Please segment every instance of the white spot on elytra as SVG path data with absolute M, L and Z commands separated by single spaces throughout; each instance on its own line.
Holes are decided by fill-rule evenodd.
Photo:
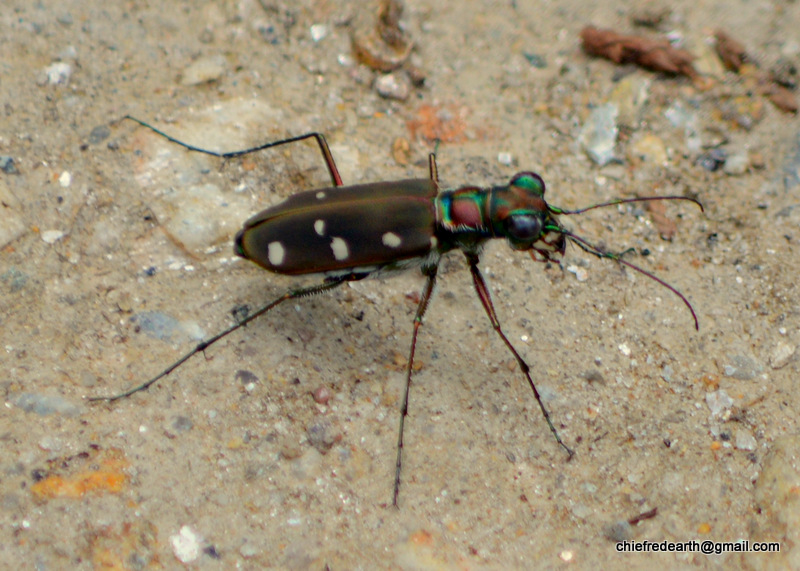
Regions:
M 430 244 L 432 249 L 436 249 L 438 245 L 438 240 L 436 236 L 431 236 L 430 240 Z
M 286 252 L 284 247 L 281 243 L 276 241 L 268 244 L 268 259 L 270 263 L 274 266 L 280 266 L 284 261 Z
M 332 240 L 330 245 L 336 260 L 341 261 L 346 260 L 349 256 L 349 250 L 347 242 L 343 239 L 339 237 L 334 237 Z
M 325 198 L 326 196 L 325 192 L 321 191 L 320 191 L 315 194 L 316 198 L 320 200 Z
M 320 236 L 324 236 L 325 230 L 326 225 L 324 221 L 320 219 L 319 219 L 314 222 L 314 229 L 316 233 Z
M 382 235 L 382 243 L 386 246 L 390 248 L 396 248 L 400 246 L 402 242 L 401 238 L 396 234 L 392 232 L 387 232 Z

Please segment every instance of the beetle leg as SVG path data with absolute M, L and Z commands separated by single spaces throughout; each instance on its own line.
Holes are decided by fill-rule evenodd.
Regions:
M 313 132 L 280 140 L 270 142 L 254 147 L 238 151 L 226 152 L 225 153 L 207 150 L 181 141 L 171 136 L 151 125 L 130 115 L 126 115 L 123 119 L 129 119 L 150 130 L 160 135 L 168 140 L 189 150 L 221 158 L 226 160 L 274 147 L 311 138 L 315 139 L 325 160 L 328 171 L 335 187 L 342 186 L 343 183 L 326 140 L 321 133 Z
M 414 320 L 414 325 L 407 371 L 405 389 L 401 411 L 397 449 L 396 468 L 393 501 L 393 506 L 397 507 L 399 493 L 405 418 L 408 412 L 409 397 L 418 332 L 423 323 L 424 315 L 428 307 L 435 285 L 438 268 L 438 264 L 422 268 L 422 272 L 427 278 Z
M 492 302 L 488 286 L 478 267 L 479 259 L 478 254 L 465 252 L 477 294 L 494 329 L 513 355 L 527 379 L 547 423 L 556 440 L 569 455 L 570 460 L 575 452 L 564 444 L 552 422 L 550 416 L 541 399 L 540 395 L 530 374 L 530 367 L 522 358 L 503 332 Z
M 202 352 L 220 340 L 286 301 L 302 297 L 306 297 L 322 293 L 333 289 L 345 282 L 362 279 L 362 274 L 351 274 L 337 277 L 328 277 L 322 284 L 288 291 L 281 296 L 245 318 L 210 338 L 201 342 L 193 349 L 153 378 L 124 392 L 108 397 L 90 397 L 88 401 L 103 401 L 112 402 L 118 400 L 147 389 L 152 385 L 173 371 L 196 354 Z

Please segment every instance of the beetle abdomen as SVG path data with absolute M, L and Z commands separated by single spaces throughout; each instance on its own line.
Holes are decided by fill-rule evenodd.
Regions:
M 426 257 L 434 247 L 432 243 L 436 224 L 434 201 L 436 189 L 432 181 L 423 179 L 376 185 L 321 189 L 296 194 L 280 204 L 265 210 L 248 220 L 236 237 L 235 253 L 273 272 L 292 275 L 334 272 L 367 268 L 373 271 L 407 260 Z

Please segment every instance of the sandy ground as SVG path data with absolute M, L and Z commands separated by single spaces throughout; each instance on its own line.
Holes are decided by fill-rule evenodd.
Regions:
M 6 2 L 2 9 L 0 154 L 16 161 L 1 174 L 0 333 L 5 410 L 0 418 L 0 568 L 181 568 L 262 569 L 446 569 L 694 567 L 783 565 L 794 529 L 774 522 L 793 500 L 769 498 L 763 473 L 778 444 L 789 460 L 798 449 L 784 438 L 798 432 L 798 341 L 798 123 L 729 71 L 704 92 L 685 78 L 671 78 L 589 57 L 580 50 L 579 31 L 588 24 L 636 32 L 629 3 L 410 1 L 402 20 L 415 44 L 411 60 L 426 76 L 404 101 L 384 99 L 371 85 L 376 74 L 354 63 L 349 35 L 375 8 L 355 2 Z M 330 295 L 285 305 L 189 362 L 149 391 L 109 405 L 87 403 L 84 397 L 116 393 L 155 374 L 205 337 L 229 325 L 236 306 L 260 307 L 297 282 L 234 259 L 230 239 L 246 217 L 296 191 L 326 184 L 324 167 L 311 146 L 284 148 L 226 164 L 184 151 L 119 118 L 130 112 L 200 146 L 226 151 L 316 129 L 327 135 L 346 184 L 427 176 L 428 126 L 445 126 L 437 157 L 444 186 L 503 184 L 518 170 L 538 170 L 546 180 L 551 203 L 568 209 L 637 193 L 687 194 L 703 201 L 705 214 L 690 204 L 667 204 L 666 216 L 677 224 L 670 242 L 644 207 L 600 209 L 565 221 L 574 231 L 614 251 L 635 248 L 629 259 L 683 291 L 698 314 L 699 333 L 677 296 L 643 276 L 570 248 L 562 270 L 537 264 L 499 242 L 489 245 L 481 261 L 507 334 L 528 361 L 559 432 L 577 455 L 569 462 L 548 431 L 524 378 L 486 320 L 461 256 L 449 255 L 419 342 L 399 509 L 391 507 L 398 413 L 414 310 L 424 280 L 416 273 L 348 285 Z M 658 33 L 671 32 L 708 65 L 710 33 L 721 26 L 746 46 L 764 69 L 798 60 L 799 3 L 678 2 L 648 7 L 664 16 Z M 608 101 L 619 81 L 645 85 L 646 99 L 618 138 L 615 163 L 602 167 L 588 159 L 578 140 L 593 107 Z M 783 542 L 783 555 L 617 554 L 617 538 L 658 541 L 771 539 Z M 710 171 L 696 158 L 714 149 L 746 159 L 740 172 Z M 692 116 L 700 151 L 690 147 L 687 127 L 669 122 L 669 108 Z M 658 514 L 630 528 L 619 523 L 655 508 Z M 333 395 L 325 405 L 311 395 L 322 387 Z M 786 483 L 798 477 L 787 460 Z M 714 392 L 723 406 L 713 414 Z

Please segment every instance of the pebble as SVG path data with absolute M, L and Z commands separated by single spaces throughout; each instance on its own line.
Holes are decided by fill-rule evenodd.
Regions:
M 63 62 L 56 62 L 44 69 L 44 82 L 51 85 L 65 85 L 68 83 L 72 73 L 72 67 L 70 64 Z
M 191 563 L 198 559 L 202 552 L 202 546 L 204 539 L 200 534 L 188 526 L 182 526 L 178 534 L 170 535 L 170 542 L 172 546 L 174 554 L 178 560 L 185 564 Z
M 259 549 L 251 543 L 246 542 L 240 547 L 239 552 L 241 556 L 247 559 L 254 557 L 259 554 Z
M 734 402 L 724 389 L 720 389 L 706 394 L 705 399 L 707 405 L 713 417 L 720 416 L 725 411 L 729 409 L 733 406 Z
M 106 125 L 99 125 L 92 129 L 89 136 L 89 143 L 93 145 L 101 142 L 108 138 L 111 134 L 110 128 Z
M 570 265 L 565 269 L 575 275 L 578 282 L 584 282 L 588 280 L 588 271 L 584 268 L 574 265 Z
M 769 360 L 770 362 L 770 366 L 774 369 L 779 369 L 787 365 L 794 356 L 797 348 L 794 344 L 781 340 L 777 344 L 770 354 Z
M 145 311 L 134 315 L 130 318 L 130 322 L 138 324 L 140 331 L 153 338 L 166 341 L 176 341 L 181 339 L 202 340 L 205 336 L 205 332 L 193 321 L 182 322 L 166 314 L 155 311 Z
M 571 510 L 573 515 L 581 520 L 585 520 L 589 518 L 593 513 L 592 508 L 582 503 L 579 503 L 572 506 Z
M 682 103 L 676 102 L 663 113 L 667 119 L 674 127 L 683 128 L 687 150 L 691 154 L 697 154 L 702 150 L 703 144 L 699 132 L 697 114 L 684 107 Z
M 323 24 L 315 24 L 310 27 L 310 35 L 312 39 L 315 43 L 320 41 L 325 38 L 329 34 L 329 30 L 327 26 Z
M 57 414 L 71 417 L 80 415 L 83 411 L 82 407 L 58 395 L 47 395 L 35 393 L 21 393 L 15 400 L 16 406 L 27 412 L 35 413 L 41 416 L 47 416 L 53 414 Z
M 720 148 L 715 148 L 705 153 L 704 153 L 697 158 L 697 163 L 703 168 L 711 172 L 714 172 L 724 165 L 727 158 L 727 154 L 725 150 Z
M 616 542 L 628 541 L 632 539 L 633 535 L 633 530 L 631 525 L 625 520 L 620 520 L 604 526 L 604 536 L 611 541 Z
M 614 153 L 618 131 L 617 121 L 618 111 L 617 104 L 607 103 L 594 108 L 580 132 L 579 140 L 590 159 L 602 167 L 616 158 Z
M 28 281 L 29 277 L 28 274 L 24 273 L 15 267 L 12 267 L 0 275 L 0 279 L 4 284 L 8 286 L 11 293 L 14 293 L 23 289 Z M 0 234 L 2 231 L 0 228 Z
M 71 185 L 72 177 L 71 173 L 68 171 L 64 171 L 59 177 L 59 183 L 62 188 L 67 188 Z
M 648 93 L 650 84 L 650 80 L 643 76 L 635 74 L 631 74 L 619 81 L 609 96 L 609 102 L 616 104 L 619 110 L 619 123 L 628 127 L 636 127 L 639 123 L 642 109 L 648 98 Z
M 742 428 L 738 428 L 735 433 L 735 437 L 734 444 L 736 448 L 740 450 L 751 451 L 756 450 L 757 446 L 757 442 L 754 436 L 747 430 Z
M 9 243 L 20 237 L 26 231 L 26 225 L 22 213 L 21 205 L 14 194 L 12 194 L 4 179 L 0 179 L 0 202 L 4 207 L 0 209 L 0 248 L 4 247 Z
M 749 167 L 749 156 L 745 153 L 736 153 L 728 156 L 725 160 L 723 167 L 723 173 L 733 176 L 738 176 L 746 173 Z
M 402 73 L 391 73 L 380 76 L 376 79 L 374 85 L 375 89 L 380 96 L 386 99 L 392 99 L 401 101 L 405 101 L 409 97 L 411 90 L 410 82 L 407 76 Z
M 514 159 L 512 154 L 507 152 L 499 152 L 497 158 L 498 162 L 503 165 L 508 166 L 512 166 L 514 163 Z
M 218 80 L 224 73 L 227 63 L 223 55 L 213 55 L 199 58 L 184 69 L 181 75 L 181 85 L 188 86 L 193 86 Z
M 20 174 L 16 166 L 14 158 L 10 156 L 0 155 L 0 169 L 7 174 Z
M 177 433 L 181 433 L 189 431 L 193 428 L 193 421 L 188 417 L 179 415 L 174 417 L 171 423 L 171 428 Z
M 45 243 L 49 244 L 53 244 L 58 241 L 62 239 L 66 234 L 66 232 L 59 230 L 46 230 L 41 233 L 41 238 Z
M 326 454 L 333 446 L 337 441 L 341 440 L 341 436 L 328 420 L 316 420 L 307 426 L 306 435 L 310 444 L 321 454 Z
M 323 405 L 327 405 L 332 396 L 331 390 L 324 386 L 321 386 L 313 391 L 312 395 L 315 402 Z
M 257 386 L 259 379 L 255 374 L 250 371 L 246 370 L 238 370 L 235 374 L 235 378 L 240 382 L 247 393 L 252 393 Z
M 724 374 L 729 377 L 735 378 L 741 380 L 753 380 L 759 374 L 763 372 L 763 367 L 753 357 L 742 354 L 737 355 L 728 355 L 729 363 L 725 364 L 723 368 Z

